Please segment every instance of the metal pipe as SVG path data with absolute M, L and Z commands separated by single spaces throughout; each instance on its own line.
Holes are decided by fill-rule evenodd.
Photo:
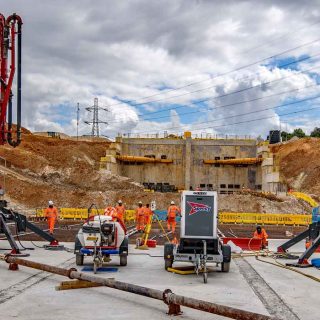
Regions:
M 257 164 L 262 162 L 264 160 L 261 158 L 234 158 L 236 159 L 231 159 L 213 160 L 203 160 L 203 163 L 206 164 L 220 164 L 229 165 L 246 164 L 248 165 L 253 164 Z
M 83 280 L 100 284 L 107 287 L 136 294 L 163 301 L 169 306 L 169 311 L 176 310 L 172 312 L 176 314 L 180 311 L 180 306 L 183 306 L 202 311 L 227 317 L 240 320 L 270 320 L 275 318 L 268 316 L 230 307 L 225 306 L 206 301 L 187 297 L 175 294 L 169 289 L 163 291 L 132 284 L 113 280 L 113 279 L 102 278 L 80 272 L 73 268 L 69 269 L 65 269 L 36 262 L 7 255 L 0 254 L 0 260 L 6 261 L 7 263 L 20 265 L 56 274 L 74 279 Z
M 11 26 L 11 34 L 12 42 L 11 47 L 12 55 L 11 64 L 14 71 L 15 67 L 15 37 L 15 23 L 17 23 L 17 110 L 16 139 L 14 142 L 12 139 L 12 130 L 8 129 L 7 141 L 11 146 L 16 147 L 21 143 L 21 85 L 21 75 L 22 45 L 22 19 L 18 15 L 14 14 L 7 18 L 7 25 L 13 24 Z M 11 119 L 11 123 L 8 119 L 8 126 L 11 128 L 12 126 L 12 116 Z
M 166 159 L 152 158 L 141 156 L 122 155 L 120 156 L 116 156 L 116 160 L 117 159 L 121 161 L 130 162 L 151 163 L 171 163 L 174 161 L 171 159 Z

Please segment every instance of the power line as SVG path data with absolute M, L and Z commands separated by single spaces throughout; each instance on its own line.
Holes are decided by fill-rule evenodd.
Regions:
M 310 98 L 306 98 L 301 100 L 290 102 L 273 107 L 270 107 L 262 109 L 252 111 L 245 113 L 238 114 L 226 117 L 216 119 L 208 121 L 205 121 L 194 124 L 195 126 L 214 122 L 232 118 L 247 115 L 274 109 L 285 107 L 287 106 L 309 101 L 314 100 L 320 97 L 320 95 L 318 95 Z M 166 128 L 163 130 L 169 130 L 181 128 L 183 126 L 177 126 L 173 127 Z M 135 132 L 140 134 L 144 133 L 159 132 L 157 131 L 150 131 L 146 132 Z M 201 130 L 205 128 L 201 128 L 199 129 L 191 129 L 194 131 Z M 183 125 L 186 126 L 188 125 Z
M 213 85 L 202 89 L 200 89 L 186 93 L 166 98 L 155 100 L 151 103 L 158 102 L 165 100 L 171 100 L 171 99 L 180 97 L 199 92 L 208 90 L 220 86 L 218 85 Z M 304 57 L 300 59 L 285 64 L 277 67 L 279 68 L 283 68 L 288 66 L 294 64 L 308 60 L 309 60 L 312 58 L 314 58 L 314 56 L 310 57 Z M 247 76 L 245 77 L 238 79 L 241 80 L 249 79 L 253 76 Z M 134 106 L 140 105 L 143 105 L 151 102 L 146 102 L 148 103 L 141 103 Z M 253 75 L 258 75 L 258 73 L 257 73 Z M 151 111 L 149 114 L 152 113 Z
M 274 39 L 266 43 L 263 43 L 259 45 L 252 47 L 249 49 L 245 51 L 241 52 L 241 54 L 245 54 L 251 51 L 255 51 L 255 50 L 268 45 L 278 42 L 278 40 L 285 38 L 292 35 L 294 32 L 294 36 L 297 36 L 297 33 L 302 31 L 303 30 L 314 26 L 320 24 L 320 21 L 316 21 L 316 22 L 302 28 L 297 29 L 293 31 L 291 29 L 291 31 L 287 33 L 274 38 Z
M 286 91 L 284 91 L 270 95 L 265 96 L 247 100 L 245 100 L 238 102 L 231 103 L 224 105 L 218 106 L 213 108 L 209 108 L 207 107 L 202 109 L 210 111 L 222 108 L 224 108 L 241 104 L 257 101 L 268 98 L 281 95 L 283 94 L 295 92 L 300 90 L 315 87 L 319 86 L 316 84 L 312 84 L 314 85 L 311 85 L 299 88 Z M 143 121 L 154 120 L 158 119 L 171 117 L 171 114 L 166 116 L 157 117 L 153 118 L 143 119 Z M 180 113 L 179 116 L 180 116 L 192 114 L 199 113 L 199 109 L 195 111 Z
M 204 99 L 189 103 L 188 105 L 182 105 L 158 111 L 147 113 L 147 115 L 149 114 L 153 114 L 160 113 L 166 111 L 175 110 L 186 107 L 190 105 L 197 105 L 197 104 L 220 98 L 223 98 L 227 96 L 235 94 L 240 93 L 253 89 L 263 86 L 268 85 L 287 79 L 295 76 L 302 73 L 311 71 L 316 69 L 320 67 L 320 66 L 315 66 L 306 70 L 301 70 L 293 74 L 277 79 L 262 83 L 252 86 L 238 90 L 233 91 L 222 95 L 204 98 Z M 241 103 L 245 103 L 246 101 L 243 102 L 230 104 L 229 104 L 213 108 L 206 108 L 209 110 L 214 110 L 212 109 L 227 107 L 231 105 L 236 105 Z M 145 121 L 163 118 L 170 117 L 170 116 L 171 115 L 167 116 L 148 118 L 143 119 L 140 121 Z M 198 112 L 200 111 L 194 111 L 189 113 L 182 113 L 179 115 L 189 114 Z M 320 52 L 319 54 L 312 56 L 313 58 L 317 56 L 320 56 Z M 124 120 L 120 121 L 121 120 L 117 121 L 113 121 L 113 123 L 117 122 L 121 122 Z M 262 99 L 263 97 L 259 98 L 255 98 L 258 99 Z M 293 62 L 289 63 L 292 64 Z M 137 115 L 140 116 L 142 115 Z
M 300 110 L 283 114 L 270 116 L 261 118 L 254 119 L 238 122 L 221 125 L 212 127 L 211 126 L 209 127 L 198 129 L 193 130 L 193 131 L 197 131 L 205 129 L 213 128 L 217 128 L 222 127 L 229 126 L 246 123 L 257 121 L 274 118 L 278 116 L 279 117 L 305 112 L 306 112 L 318 109 L 320 108 L 320 106 L 319 106 L 317 107 L 316 107 Z
M 289 75 L 289 76 L 267 82 L 253 86 L 248 87 L 243 89 L 234 91 L 229 93 L 217 96 L 205 98 L 201 100 L 199 100 L 195 102 L 191 102 L 190 104 L 197 104 L 203 102 L 209 101 L 213 99 L 224 97 L 225 97 L 229 95 L 238 93 L 251 89 L 262 86 L 263 85 L 268 84 L 294 76 L 295 74 L 293 75 Z M 302 58 L 299 60 L 284 64 L 284 65 L 279 66 L 279 68 L 283 68 L 288 66 L 294 64 L 314 58 L 320 56 L 320 53 L 318 53 L 314 55 L 309 57 Z M 181 108 L 181 106 L 176 106 L 178 107 L 174 107 L 161 110 L 152 112 L 145 113 L 144 115 L 160 113 L 169 110 Z M 242 80 L 249 79 L 252 77 L 243 77 L 237 81 Z M 299 71 L 296 73 L 300 73 L 308 71 L 310 70 L 308 70 L 304 71 Z M 213 88 L 219 86 L 217 85 L 213 86 L 211 87 Z
M 187 84 L 188 85 L 181 86 L 177 88 L 170 89 L 166 91 L 143 97 L 133 100 L 122 101 L 114 104 L 109 105 L 109 107 L 124 104 L 129 104 L 133 106 L 145 105 L 146 104 L 157 102 L 164 100 L 166 100 L 171 97 L 139 103 L 131 103 L 134 101 L 142 100 L 157 96 L 168 93 L 168 92 L 177 91 L 197 84 L 209 81 L 213 81 L 212 80 L 226 75 L 249 67 L 282 55 L 310 45 L 320 41 L 320 38 L 314 40 L 295 47 L 290 49 L 288 49 L 277 54 L 267 57 L 246 65 L 233 69 L 217 75 L 211 78 L 198 81 Z M 121 100 L 125 100 L 127 99 L 123 99 Z

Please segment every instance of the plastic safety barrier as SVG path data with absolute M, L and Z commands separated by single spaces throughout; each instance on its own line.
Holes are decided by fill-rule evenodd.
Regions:
M 261 248 L 262 241 L 261 239 L 251 238 L 243 238 L 227 237 L 223 237 L 222 239 L 224 244 L 226 244 L 230 241 L 231 241 L 237 246 L 244 250 L 260 250 Z
M 167 218 L 167 210 L 155 210 L 154 213 L 155 214 L 157 215 L 159 220 L 161 221 L 165 221 Z M 176 221 L 180 221 L 181 219 L 181 218 L 177 216 L 176 219 Z
M 218 217 L 220 223 L 231 224 L 239 224 L 284 225 L 309 225 L 312 221 L 312 215 L 294 214 L 284 214 L 262 213 L 240 213 L 224 212 L 220 212 Z M 85 208 L 59 208 L 59 219 L 84 220 L 88 218 L 88 210 Z M 135 210 L 126 210 L 124 217 L 125 222 L 134 222 L 136 217 L 135 216 Z M 154 214 L 155 213 L 161 221 L 165 221 L 167 216 L 167 210 L 155 210 Z M 39 218 L 45 217 L 44 216 L 45 209 L 36 209 L 36 217 Z M 102 214 L 104 213 L 104 209 L 92 209 L 91 215 Z M 180 217 L 177 217 L 176 220 L 180 222 Z
M 263 224 L 270 225 L 309 225 L 312 221 L 312 215 L 292 214 L 255 213 L 239 213 L 219 212 L 219 222 L 229 224 L 258 224 L 265 225 Z
M 84 220 L 88 218 L 88 209 L 84 208 L 59 208 L 58 210 L 60 219 L 80 220 Z M 126 210 L 124 217 L 124 220 L 127 222 L 135 221 L 135 210 Z M 45 215 L 45 209 L 37 209 L 36 212 L 36 217 L 39 218 L 43 218 Z M 104 209 L 92 209 L 91 212 L 90 216 L 99 214 L 103 215 L 104 213 Z

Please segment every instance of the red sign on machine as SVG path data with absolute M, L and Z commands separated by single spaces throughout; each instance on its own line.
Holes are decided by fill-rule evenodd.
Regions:
M 204 211 L 209 212 L 211 208 L 210 206 L 200 203 L 193 202 L 187 201 L 188 205 L 192 206 L 191 207 L 191 211 L 189 212 L 189 216 L 194 214 L 200 211 Z

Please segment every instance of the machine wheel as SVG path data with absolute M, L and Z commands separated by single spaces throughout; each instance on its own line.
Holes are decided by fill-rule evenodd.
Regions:
M 84 261 L 84 255 L 80 254 L 77 253 L 76 256 L 76 265 L 81 266 L 83 265 Z
M 127 264 L 127 255 L 120 255 L 120 266 L 126 266 Z
M 230 266 L 230 262 L 222 262 L 221 265 L 221 271 L 224 272 L 229 272 Z
M 205 272 L 204 271 L 203 276 L 204 283 L 207 283 L 208 274 L 209 273 Z
M 169 269 L 167 268 L 172 268 L 173 262 L 173 260 L 171 259 L 165 259 L 165 270 Z

